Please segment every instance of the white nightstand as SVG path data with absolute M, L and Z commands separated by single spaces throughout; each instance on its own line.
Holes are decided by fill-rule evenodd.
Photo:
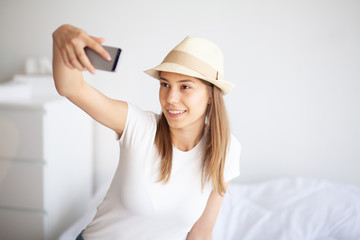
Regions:
M 55 239 L 83 213 L 87 201 L 91 198 L 93 181 L 92 166 L 92 119 L 66 99 L 52 94 L 19 99 L 13 99 L 9 101 L 0 101 L 0 239 L 6 240 L 19 239 Z M 54 87 L 49 90 L 55 93 Z

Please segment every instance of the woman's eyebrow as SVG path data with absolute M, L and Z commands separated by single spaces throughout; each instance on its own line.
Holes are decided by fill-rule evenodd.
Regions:
M 185 79 L 184 80 L 180 80 L 177 82 L 185 82 L 196 83 L 194 81 Z
M 160 77 L 159 80 L 163 80 L 169 82 L 168 80 L 162 77 Z
M 196 83 L 192 80 L 186 79 L 182 80 L 177 81 L 181 83 L 185 82 Z M 170 81 L 165 78 L 161 77 L 160 76 L 159 80 L 162 80 L 168 82 Z
M 196 82 L 190 79 L 181 79 L 183 80 L 179 80 L 175 83 L 189 83 L 196 84 Z M 170 83 L 170 81 L 163 77 L 160 77 L 159 80 L 164 81 L 168 83 Z

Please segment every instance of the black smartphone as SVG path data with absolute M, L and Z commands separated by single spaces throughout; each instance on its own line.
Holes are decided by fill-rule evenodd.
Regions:
M 104 46 L 103 44 L 103 48 L 109 53 L 111 57 L 111 61 L 106 60 L 96 52 L 93 50 L 87 47 L 84 48 L 85 52 L 93 66 L 97 69 L 107 71 L 115 72 L 117 67 L 121 51 L 121 49 L 116 47 Z

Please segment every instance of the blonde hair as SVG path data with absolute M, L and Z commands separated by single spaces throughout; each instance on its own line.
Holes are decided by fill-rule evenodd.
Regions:
M 225 162 L 230 136 L 230 126 L 223 98 L 223 93 L 219 88 L 211 84 L 207 84 L 211 86 L 211 103 L 208 107 L 205 126 L 203 136 L 205 142 L 203 151 L 202 170 L 202 189 L 207 181 L 212 181 L 213 190 L 221 195 L 223 195 L 226 191 L 224 180 L 224 172 Z M 154 143 L 158 149 L 158 154 L 161 158 L 159 169 L 160 175 L 158 181 L 165 184 L 169 181 L 171 173 L 173 149 L 169 126 L 163 113 L 162 113 L 157 125 L 157 129 Z

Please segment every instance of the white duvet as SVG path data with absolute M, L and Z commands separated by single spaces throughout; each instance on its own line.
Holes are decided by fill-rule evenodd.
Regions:
M 256 184 L 245 185 L 237 184 L 232 184 L 229 188 L 229 193 L 225 198 L 214 231 L 214 240 L 335 240 L 360 240 L 360 187 L 341 184 L 323 180 L 308 179 L 300 178 L 285 178 L 277 180 Z
M 342 184 L 324 180 L 300 178 L 284 178 L 255 184 L 246 184 L 232 183 L 229 187 L 229 191 L 226 195 L 213 232 L 213 240 L 360 240 L 360 186 Z M 74 240 L 78 234 L 91 220 L 95 214 L 95 209 L 106 193 L 107 187 L 105 186 L 97 192 L 89 206 L 89 210 L 75 223 L 61 235 L 60 240 Z

